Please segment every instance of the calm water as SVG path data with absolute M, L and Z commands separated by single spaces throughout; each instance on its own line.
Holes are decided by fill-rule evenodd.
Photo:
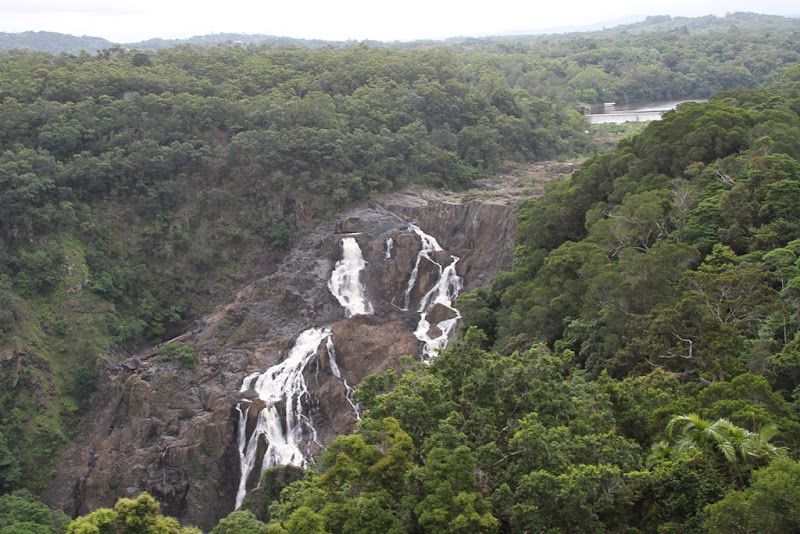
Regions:
M 690 101 L 703 102 L 706 100 L 680 100 L 678 101 L 665 101 L 646 104 L 621 105 L 604 107 L 600 112 L 585 115 L 592 124 L 613 123 L 620 124 L 626 122 L 640 122 L 654 120 L 660 120 L 663 113 L 674 108 L 679 104 Z

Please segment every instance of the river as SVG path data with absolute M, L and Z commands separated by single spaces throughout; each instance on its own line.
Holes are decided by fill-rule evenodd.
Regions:
M 599 112 L 586 115 L 591 124 L 615 123 L 620 124 L 626 122 L 641 122 L 653 120 L 660 120 L 664 112 L 674 109 L 679 104 L 690 101 L 699 102 L 704 102 L 707 100 L 679 100 L 677 101 L 669 101 L 655 102 L 647 105 L 641 104 L 619 105 L 605 105 Z

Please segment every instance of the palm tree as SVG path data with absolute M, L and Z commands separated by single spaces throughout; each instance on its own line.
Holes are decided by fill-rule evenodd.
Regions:
M 678 452 L 697 449 L 714 455 L 728 464 L 738 478 L 743 482 L 742 474 L 770 459 L 785 454 L 785 448 L 775 446 L 768 441 L 776 434 L 776 425 L 768 425 L 756 433 L 738 426 L 723 418 L 713 421 L 703 419 L 697 414 L 687 414 L 674 416 L 669 422 L 666 430 L 671 442 L 674 434 L 678 434 L 672 449 Z M 659 446 L 664 449 L 665 443 Z

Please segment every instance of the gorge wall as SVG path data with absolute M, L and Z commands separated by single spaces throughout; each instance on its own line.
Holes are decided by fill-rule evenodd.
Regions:
M 441 271 L 458 259 L 455 267 L 466 291 L 486 284 L 497 271 L 510 266 L 516 224 L 511 201 L 465 200 L 456 197 L 434 198 L 425 194 L 394 194 L 350 211 L 310 232 L 290 251 L 278 269 L 242 288 L 232 300 L 172 342 L 196 348 L 198 360 L 193 366 L 166 358 L 156 349 L 146 351 L 109 368 L 71 446 L 58 465 L 57 473 L 45 495 L 45 501 L 74 515 L 113 504 L 117 498 L 148 491 L 162 502 L 162 512 L 207 530 L 234 508 L 242 470 L 240 431 L 252 436 L 264 403 L 251 386 L 242 388 L 245 377 L 263 372 L 288 358 L 299 336 L 313 328 L 325 328 L 325 342 L 319 342 L 301 372 L 307 392 L 302 401 L 308 420 L 302 422 L 297 446 L 310 458 L 337 436 L 352 430 L 357 420 L 347 385 L 355 388 L 366 375 L 399 366 L 401 356 L 424 354 L 420 333 L 435 338 L 458 313 L 432 301 L 425 305 L 429 326 L 421 327 L 419 307 L 439 282 Z M 358 275 L 372 314 L 350 314 L 328 287 L 332 271 L 342 259 L 345 237 L 355 239 L 365 262 Z M 411 223 L 437 240 L 443 250 L 432 250 L 419 262 L 423 241 Z M 246 484 L 248 490 L 256 484 L 260 470 L 257 465 Z M 279 405 L 275 414 L 286 417 L 286 405 Z M 266 442 L 259 441 L 259 456 L 265 453 Z

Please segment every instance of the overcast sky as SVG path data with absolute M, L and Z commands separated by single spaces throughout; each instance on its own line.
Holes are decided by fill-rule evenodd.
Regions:
M 0 0 L 0 32 L 47 31 L 102 37 L 115 42 L 136 42 L 151 38 L 182 38 L 213 33 L 234 32 L 332 40 L 367 39 L 390 41 L 488 35 L 560 28 L 616 21 L 626 17 L 667 14 L 677 16 L 723 15 L 727 12 L 744 11 L 785 15 L 799 15 L 800 11 L 794 0 L 565 0 L 368 0 L 214 0 Z

